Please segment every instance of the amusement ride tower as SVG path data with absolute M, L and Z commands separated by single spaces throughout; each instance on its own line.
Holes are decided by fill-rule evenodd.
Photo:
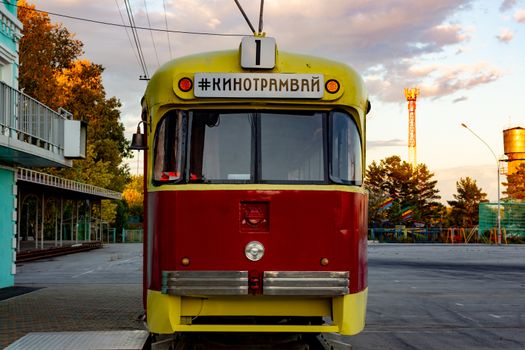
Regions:
M 409 118 L 408 123 L 408 144 L 409 162 L 412 166 L 412 168 L 415 168 L 417 164 L 416 155 L 416 101 L 419 94 L 419 88 L 405 88 L 404 91 L 405 96 L 408 103 Z

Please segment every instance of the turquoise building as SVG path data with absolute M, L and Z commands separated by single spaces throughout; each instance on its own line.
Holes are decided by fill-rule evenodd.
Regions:
M 23 200 L 20 195 L 25 174 L 33 174 L 32 168 L 47 167 L 71 167 L 73 159 L 85 158 L 87 125 L 79 120 L 74 120 L 72 114 L 62 109 L 56 111 L 18 90 L 19 62 L 19 43 L 22 36 L 22 24 L 17 18 L 16 0 L 1 0 L 0 5 L 0 288 L 13 287 L 16 270 L 16 254 L 20 247 L 21 235 L 19 222 L 22 216 L 21 204 Z M 54 193 L 55 189 L 47 189 L 40 194 L 42 206 L 44 208 L 44 197 Z M 44 241 L 44 226 L 40 220 L 40 240 L 42 248 Z M 110 194 L 110 198 L 118 199 L 120 194 Z M 46 174 L 39 174 L 37 178 L 46 179 Z M 38 243 L 38 237 L 33 237 L 34 241 Z M 43 209 L 39 215 L 43 216 Z M 81 183 L 78 188 L 83 188 Z M 34 182 L 36 178 L 30 178 Z
M 0 80 L 8 84 L 17 90 L 18 87 L 18 66 L 19 62 L 18 57 L 18 44 L 21 37 L 22 23 L 17 19 L 16 0 L 5 0 L 0 3 L 0 18 L 1 22 L 0 31 Z
M 16 266 L 14 262 L 16 258 L 16 221 L 17 217 L 16 210 L 16 177 L 15 169 L 9 161 L 3 161 L 4 153 L 2 148 L 0 152 L 0 192 L 1 196 L 0 205 L 0 288 L 14 285 L 14 275 L 16 271 Z M 18 46 L 21 36 L 22 24 L 17 18 L 16 0 L 4 0 L 0 5 L 0 90 L 0 110 L 5 111 L 12 108 L 11 100 L 6 92 L 8 88 L 18 89 L 18 67 L 19 63 Z M 0 113 L 0 131 L 3 136 L 9 136 L 8 121 L 3 119 L 7 119 L 8 113 Z

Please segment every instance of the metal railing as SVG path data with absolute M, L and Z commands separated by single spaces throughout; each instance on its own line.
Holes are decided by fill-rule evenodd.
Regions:
M 21 27 L 18 27 L 21 25 L 12 21 L 17 17 L 8 12 L 3 12 L 6 10 L 0 10 L 0 32 L 9 38 L 13 40 L 19 40 Z
M 64 155 L 64 120 L 71 117 L 70 113 L 61 109 L 61 113 L 54 111 L 45 105 L 25 94 L 11 87 L 3 82 L 0 82 L 0 134 L 6 136 L 19 140 L 50 151 L 55 154 Z
M 67 179 L 61 178 L 60 177 L 24 168 L 17 168 L 17 180 L 23 181 L 69 190 L 93 195 L 110 199 L 118 200 L 122 198 L 122 193 L 103 188 Z

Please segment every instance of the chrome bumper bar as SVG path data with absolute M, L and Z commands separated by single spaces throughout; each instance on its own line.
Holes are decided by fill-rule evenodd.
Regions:
M 285 272 L 273 271 L 264 272 L 263 285 L 263 295 L 289 295 L 312 296 L 333 296 L 349 294 L 349 272 L 319 271 L 287 271 Z
M 248 271 L 164 271 L 162 281 L 162 293 L 183 296 L 200 295 L 243 295 L 248 294 Z
M 349 273 L 338 271 L 265 271 L 262 277 L 262 295 L 284 296 L 288 295 L 303 296 L 336 296 L 349 294 Z M 182 296 L 227 295 L 249 295 L 249 276 L 248 271 L 164 271 L 162 281 L 162 293 L 166 294 Z

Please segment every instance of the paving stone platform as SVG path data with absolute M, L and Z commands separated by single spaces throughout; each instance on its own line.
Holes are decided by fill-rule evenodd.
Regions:
M 84 284 L 80 285 L 57 285 L 47 286 L 41 289 L 2 301 L 0 301 L 0 348 L 4 348 L 18 339 L 31 332 L 95 331 L 120 330 L 145 330 L 144 324 L 140 318 L 142 311 L 142 294 L 141 285 L 136 284 L 114 285 L 105 284 L 91 285 Z

